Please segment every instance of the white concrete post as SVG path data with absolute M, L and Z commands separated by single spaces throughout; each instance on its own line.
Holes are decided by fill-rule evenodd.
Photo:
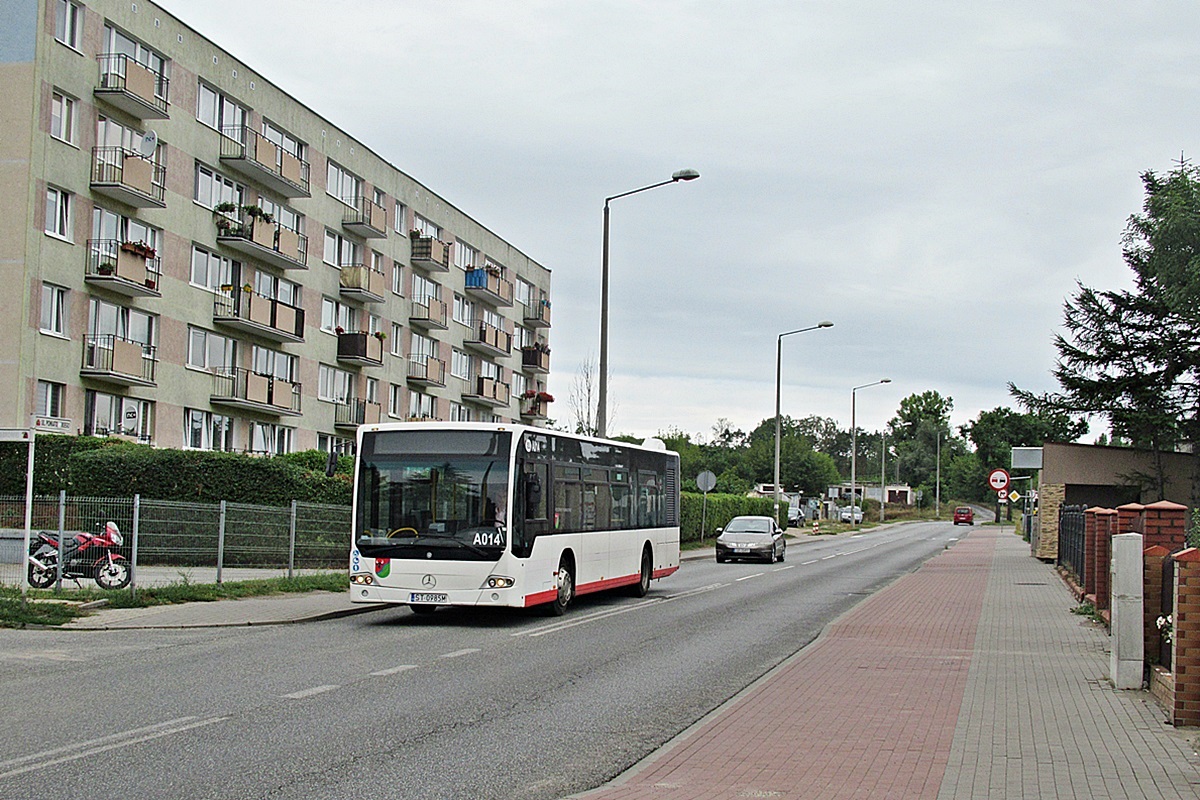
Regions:
M 1111 632 L 1110 677 L 1117 689 L 1142 689 L 1144 668 L 1143 599 L 1143 536 L 1137 532 L 1112 536 L 1110 569 L 1111 605 Z

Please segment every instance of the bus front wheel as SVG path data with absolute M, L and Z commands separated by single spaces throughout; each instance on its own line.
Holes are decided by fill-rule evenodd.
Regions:
M 565 555 L 561 558 L 556 578 L 557 591 L 556 596 L 550 605 L 550 612 L 557 617 L 563 615 L 574 597 L 575 583 L 572 565 L 569 558 Z

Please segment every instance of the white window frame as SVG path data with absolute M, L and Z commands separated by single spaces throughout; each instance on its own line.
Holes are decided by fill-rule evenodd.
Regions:
M 245 202 L 246 190 L 244 185 L 196 161 L 193 201 L 210 210 L 221 203 L 229 202 L 241 207 Z
M 221 293 L 220 286 L 235 286 L 241 272 L 241 263 L 194 245 L 189 274 L 190 285 L 215 293 Z
M 403 236 L 407 236 L 409 232 L 407 226 L 407 206 L 398 200 L 394 204 L 394 230 Z
M 457 348 L 453 348 L 451 362 L 451 376 L 465 380 L 470 380 L 472 372 L 472 359 L 471 355 Z
M 326 193 L 353 208 L 355 199 L 362 195 L 362 180 L 332 160 L 328 160 L 327 164 Z
M 69 291 L 67 288 L 44 282 L 42 286 L 40 332 L 67 338 L 68 302 Z
M 454 251 L 454 261 L 457 266 L 465 270 L 475 269 L 480 265 L 481 253 L 478 249 L 468 244 L 460 239 L 455 242 Z
M 83 9 L 81 5 L 70 0 L 55 0 L 55 40 L 77 51 L 80 51 L 80 39 L 82 24 Z
M 408 416 L 411 418 L 423 418 L 436 419 L 436 413 L 437 405 L 436 398 L 413 389 L 409 394 L 409 407 Z
M 336 333 L 339 326 L 346 332 L 357 332 L 359 323 L 359 309 L 325 296 L 322 300 L 321 330 L 330 333 Z
M 46 195 L 46 209 L 45 234 L 72 243 L 72 234 L 73 222 L 72 205 L 73 195 L 68 191 L 52 186 L 47 186 Z
M 393 356 L 403 357 L 401 341 L 402 341 L 403 327 L 400 323 L 393 322 L 391 325 L 392 333 L 392 339 L 391 352 Z
M 442 231 L 441 227 L 419 214 L 414 213 L 414 220 L 413 229 L 419 232 L 421 236 L 435 239 L 442 240 Z
M 188 334 L 186 360 L 186 367 L 214 373 L 225 372 L 236 366 L 237 346 L 237 339 L 200 328 L 188 325 Z
M 455 422 L 468 422 L 472 421 L 471 409 L 455 401 L 450 401 L 449 408 L 449 420 Z
M 340 404 L 344 404 L 355 398 L 355 377 L 353 373 L 338 368 L 331 365 L 319 364 L 318 385 L 318 400 Z
M 402 384 L 389 384 L 389 397 L 388 416 L 396 418 L 402 418 L 406 416 L 402 410 L 405 406 L 403 393 L 405 388 Z
M 76 99 L 55 88 L 52 94 L 52 106 L 50 136 L 71 145 L 76 145 L 76 131 L 77 103 Z
M 63 418 L 65 414 L 65 394 L 66 388 L 65 384 L 50 381 L 38 380 L 35 412 L 37 416 L 56 418 Z
M 222 452 L 236 452 L 236 418 L 199 409 L 184 408 L 183 450 L 200 450 Z M 199 440 L 194 439 L 193 435 L 199 435 Z
M 241 137 L 241 130 L 245 125 L 249 114 L 245 107 L 222 92 L 200 80 L 198 88 L 196 119 L 203 124 L 240 141 Z M 228 129 L 237 129 L 236 134 Z
M 293 452 L 295 429 L 270 423 L 251 421 L 249 427 L 250 439 L 248 450 L 252 452 L 279 455 Z
M 362 263 L 361 252 L 361 247 L 359 243 L 345 237 L 333 230 L 326 228 L 325 234 L 323 256 L 324 262 L 339 269 L 343 267 Z

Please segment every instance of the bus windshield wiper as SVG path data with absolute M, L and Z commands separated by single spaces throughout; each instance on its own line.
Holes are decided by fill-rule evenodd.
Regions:
M 419 537 L 418 543 L 429 540 L 433 540 L 439 543 L 445 542 L 470 551 L 482 557 L 489 558 L 493 555 L 478 546 L 462 541 L 451 536 L 440 535 L 434 534 L 430 535 L 426 534 Z

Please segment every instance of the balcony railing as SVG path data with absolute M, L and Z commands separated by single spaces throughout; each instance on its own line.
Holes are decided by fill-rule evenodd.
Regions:
M 162 74 L 142 64 L 126 54 L 103 54 L 98 57 L 99 71 L 99 82 L 94 91 L 95 96 L 139 119 L 168 118 L 168 79 Z
M 383 337 L 361 331 L 357 332 L 342 332 L 337 334 L 338 339 L 337 356 L 338 362 L 354 364 L 362 366 L 382 366 L 384 343 Z
M 409 320 L 411 326 L 429 329 L 438 329 L 443 330 L 448 327 L 446 302 L 432 298 L 428 298 L 423 301 L 417 300 L 412 301 Z
M 345 264 L 341 266 L 340 283 L 340 294 L 364 302 L 379 303 L 385 301 L 388 284 L 386 276 L 380 271 L 371 268 L 364 264 Z
M 549 328 L 551 324 L 550 319 L 551 306 L 549 300 L 532 300 L 525 308 L 523 318 L 526 325 L 533 328 Z
M 85 267 L 85 281 L 92 284 L 102 285 L 111 290 L 132 297 L 161 297 L 161 259 L 154 250 L 138 243 L 123 242 L 115 239 L 88 240 L 87 259 Z
M 445 362 L 436 358 L 416 355 L 409 357 L 407 378 L 410 382 L 425 385 L 445 386 Z
M 218 213 L 214 214 L 218 242 L 255 259 L 281 269 L 306 269 L 308 240 L 306 236 L 284 226 L 280 222 L 257 219 L 244 212 L 237 215 Z
M 131 206 L 142 208 L 165 208 L 165 167 L 121 147 L 94 147 L 93 152 L 93 163 L 91 179 L 91 186 L 94 191 Z
M 463 345 L 492 356 L 507 356 L 511 354 L 511 347 L 512 335 L 494 326 L 484 322 L 479 322 L 465 340 Z
M 154 346 L 118 337 L 112 334 L 84 336 L 81 376 L 100 379 L 124 385 L 154 386 L 156 379 L 156 350 Z
M 297 416 L 301 414 L 301 384 L 254 372 L 242 367 L 226 367 L 213 374 L 213 390 L 209 401 L 245 409 L 286 416 Z
M 336 427 L 351 428 L 356 428 L 360 425 L 367 424 L 377 424 L 381 418 L 381 407 L 379 403 L 358 399 L 351 399 L 346 402 L 337 405 L 335 409 L 335 419 L 334 423 Z
M 422 236 L 416 231 L 410 233 L 411 251 L 411 259 L 413 266 L 422 268 L 428 271 L 443 272 L 450 270 L 451 245 L 434 238 Z
M 220 158 L 230 169 L 287 197 L 310 197 L 310 165 L 293 154 L 248 126 L 222 127 Z
M 512 306 L 514 290 L 512 282 L 504 279 L 494 272 L 486 268 L 475 268 L 467 271 L 465 278 L 465 286 L 467 293 L 471 294 L 492 305 L 501 306 Z
M 510 388 L 508 384 L 500 382 L 496 379 L 482 376 L 476 376 L 470 389 L 464 395 L 464 399 L 495 407 L 508 405 L 510 400 Z
M 385 238 L 387 234 L 387 219 L 386 210 L 365 196 L 358 196 L 344 200 L 351 206 L 344 212 L 343 221 L 343 226 L 348 230 L 360 236 L 368 238 Z
M 220 323 L 232 328 L 256 334 L 280 342 L 302 342 L 304 337 L 304 310 L 275 299 L 245 289 L 230 286 L 222 288 L 222 293 L 214 299 L 214 323 Z
M 525 371 L 537 373 L 548 373 L 550 368 L 549 364 L 550 358 L 550 354 L 548 349 L 540 348 L 531 346 L 522 348 L 522 365 Z

